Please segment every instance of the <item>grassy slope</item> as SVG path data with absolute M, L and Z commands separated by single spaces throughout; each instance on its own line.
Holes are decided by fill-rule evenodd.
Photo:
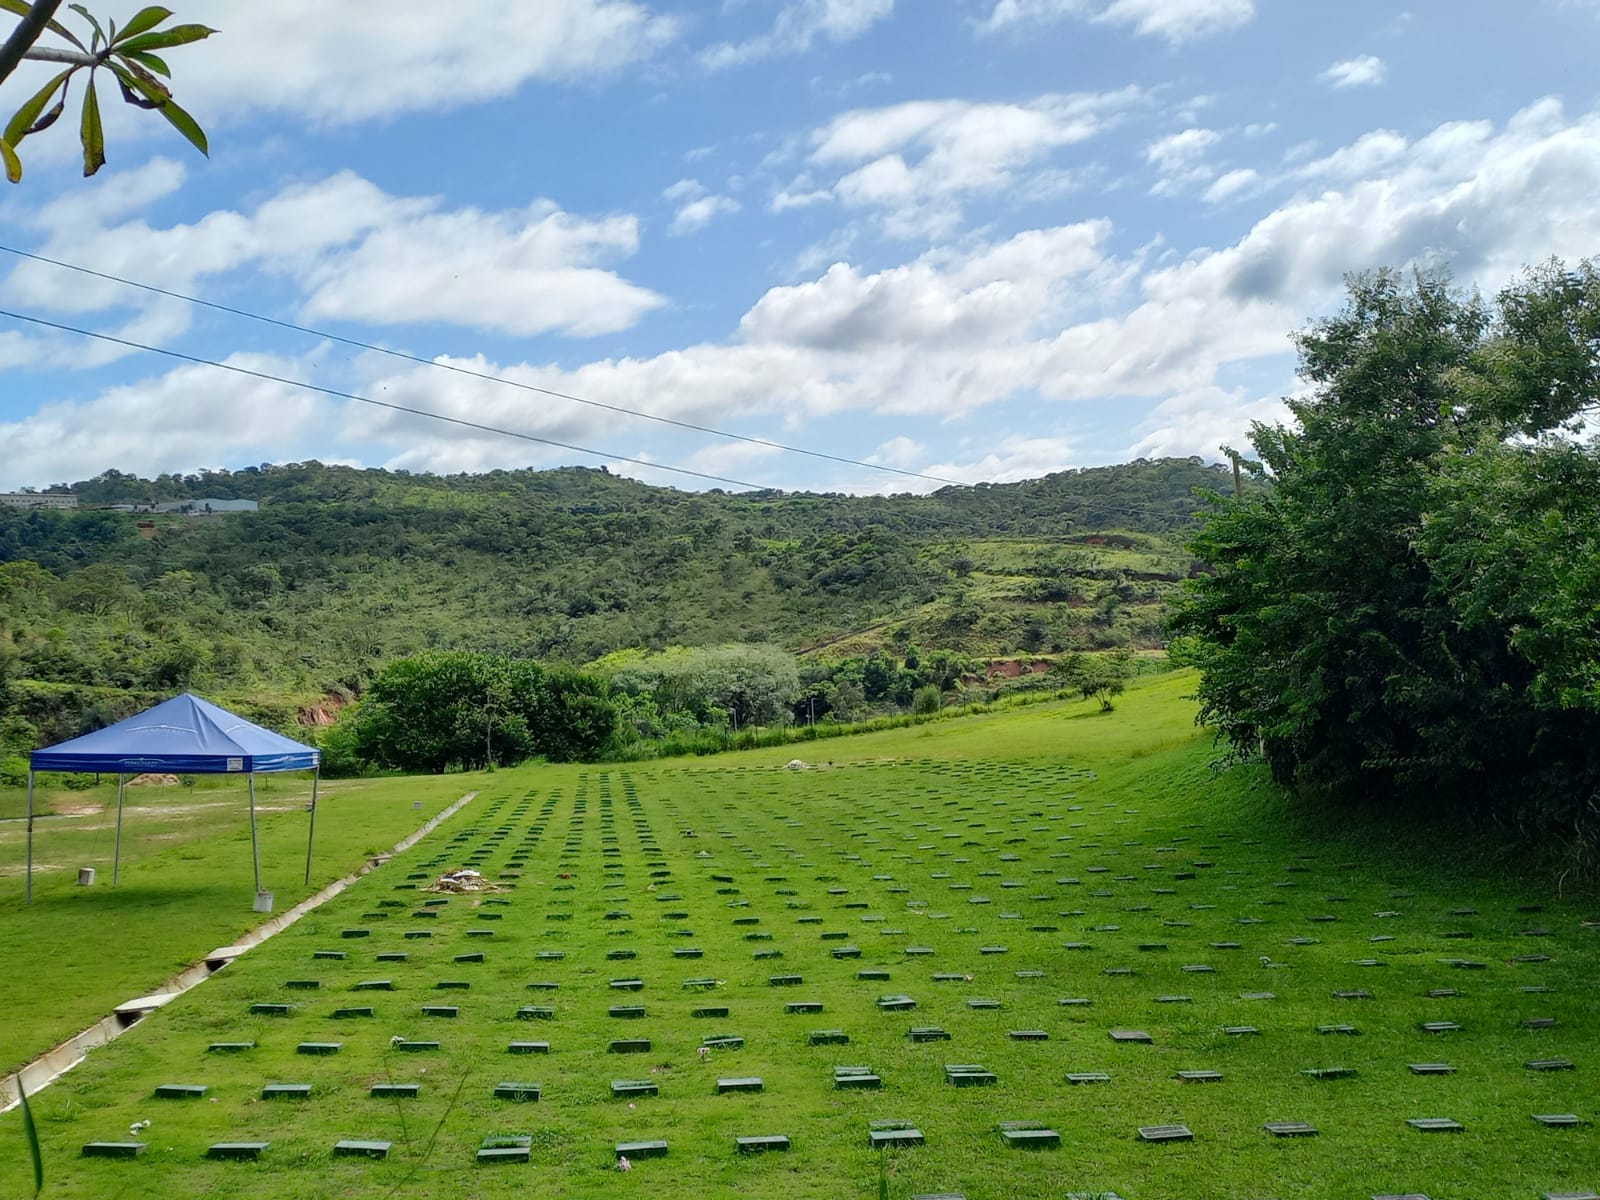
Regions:
M 231 787 L 129 789 L 125 808 L 120 887 L 110 888 L 115 806 L 115 785 L 65 795 L 75 803 L 103 801 L 106 811 L 78 818 L 57 817 L 36 822 L 34 905 L 24 907 L 25 822 L 0 823 L 0 1013 L 0 1071 L 10 1070 L 104 1016 L 115 1005 L 150 991 L 172 975 L 261 921 L 252 910 L 253 883 L 246 791 L 236 780 Z M 304 887 L 309 780 L 294 776 L 258 780 L 258 820 L 264 885 L 275 893 L 278 912 L 390 847 L 479 783 L 476 776 L 325 782 L 319 794 L 313 888 Z M 90 889 L 74 883 L 79 866 L 96 866 L 99 881 Z
M 211 477 L 194 485 L 259 498 L 262 511 L 217 519 L 159 518 L 153 539 L 136 535 L 134 513 L 0 513 L 0 673 L 21 683 L 10 704 L 52 741 L 137 709 L 147 696 L 186 686 L 218 698 L 252 700 L 276 726 L 327 692 L 359 690 L 380 662 L 430 647 L 480 649 L 581 664 L 621 648 L 769 640 L 795 650 L 836 642 L 854 652 L 872 650 L 902 630 L 920 645 L 993 657 L 1048 648 L 1153 647 L 1171 580 L 1112 581 L 1112 568 L 1183 575 L 1190 563 L 1181 546 L 1200 502 L 1193 491 L 1218 484 L 1215 469 L 1175 460 L 1072 472 L 1031 481 L 899 497 L 682 493 L 578 469 L 443 478 L 305 465 Z M 102 481 L 77 487 L 84 504 L 131 501 L 191 487 L 172 479 L 158 483 Z M 1137 551 L 1073 543 L 1093 532 L 1134 531 Z
M 1586 1002 L 1600 934 L 1581 925 L 1594 896 L 1566 897 L 1492 853 L 1452 854 L 1447 831 L 1306 829 L 1251 772 L 1214 777 L 1176 676 L 1145 683 L 1111 717 L 1061 704 L 817 745 L 817 771 L 780 772 L 792 748 L 622 769 L 533 769 L 499 774 L 477 805 L 426 843 L 96 1056 L 36 1102 L 51 1159 L 49 1196 L 336 1196 L 499 1197 L 537 1187 L 550 1196 L 872 1196 L 877 1174 L 864 1132 L 872 1117 L 916 1120 L 929 1144 L 893 1157 L 891 1195 L 950 1189 L 981 1200 L 1114 1188 L 1125 1197 L 1280 1195 L 1332 1198 L 1418 1190 L 1437 1196 L 1535 1196 L 1544 1188 L 1595 1186 L 1600 1166 L 1594 1130 L 1542 1131 L 1528 1114 L 1567 1111 L 1590 1119 L 1599 1017 Z M 453 862 L 503 828 L 487 865 L 499 869 L 530 827 L 541 830 L 526 876 L 490 940 L 467 939 L 484 910 L 454 901 L 436 922 L 365 920 L 413 867 Z M 136 1165 L 80 1161 L 77 1146 L 149 1117 L 149 1153 Z M 486 1132 L 533 1133 L 536 1166 L 476 1169 L 471 1150 Z M 1063 1149 L 1032 1154 L 1002 1148 L 993 1125 L 1001 1119 L 1041 1119 L 1063 1133 Z M 221 1137 L 266 1137 L 274 1145 L 260 1166 L 204 1163 L 201 1148 Z M 668 1137 L 672 1156 L 616 1175 L 609 1146 L 629 1137 Z M 25 1169 L 14 1114 L 0 1122 L 0 1194 L 21 1194 Z M 389 1163 L 329 1162 L 328 1146 L 346 1135 L 395 1140 Z M 982 1062 L 1001 1077 L 992 1090 L 953 1089 L 940 1081 L 942 1062 Z M 731 1153 L 734 1134 L 774 1132 L 794 1138 L 792 1153 L 747 1160 Z M 886 1079 L 882 1093 L 834 1092 L 831 1066 L 871 1063 Z M 1193 1145 L 1141 1146 L 1135 1125 L 1183 1120 L 1197 1133 Z M 494 1082 L 520 1078 L 544 1083 L 539 1105 L 517 1108 L 488 1098 Z M 631 1109 L 607 1096 L 608 1079 L 650 1076 L 663 1092 Z M 312 1081 L 317 1095 L 298 1107 L 254 1100 L 265 1081 Z M 164 1081 L 209 1083 L 215 1103 L 155 1103 L 150 1089 Z M 421 1083 L 422 1098 L 399 1107 L 367 1098 L 367 1084 L 387 1078 Z M 1282 1143 L 1260 1131 L 1265 1119 L 1309 1119 L 1323 1135 Z M 1416 1134 L 1404 1118 L 1447 1115 L 1466 1123 L 1465 1135 Z M 700 1037 L 728 1031 L 746 1036 L 746 1048 L 696 1060 Z M 714 1096 L 719 1075 L 763 1076 L 762 1096 Z M 253 999 L 290 999 L 298 1013 L 281 1023 L 245 1015 Z M 207 1057 L 203 1047 L 216 1038 L 257 1038 L 260 1048 L 238 1058 Z M 441 1039 L 440 1054 L 394 1055 L 387 1043 L 393 1034 Z M 610 1037 L 652 1037 L 652 1054 L 622 1059 L 604 1052 Z M 936 1022 L 952 1032 L 951 1043 L 909 1046 L 905 1027 Z M 1113 1047 L 1105 1032 L 1116 1025 L 1149 1029 L 1154 1046 Z M 818 932 L 845 931 L 864 957 L 835 961 Z M 874 999 L 895 991 L 920 1001 L 911 1016 L 878 1013 Z M 549 1038 L 549 1057 L 507 1058 L 511 1038 Z M 809 1048 L 806 1030 L 845 1027 L 850 1047 Z M 378 1020 L 331 1023 L 333 1006 L 371 1002 Z M 630 787 L 662 855 L 646 853 L 627 804 Z M 295 1042 L 341 1038 L 338 1057 L 299 1058 Z M 1404 1064 L 1441 1059 L 1458 1067 L 1450 1078 L 1412 1077 Z M 1527 1073 L 1524 1058 L 1571 1057 L 1577 1072 Z M 1358 1078 L 1317 1084 L 1301 1067 L 1355 1066 Z M 1069 1088 L 1067 1070 L 1109 1070 L 1110 1085 Z M 553 1023 L 514 1021 L 523 1003 L 554 1003 Z M 357 979 L 393 977 L 398 993 L 347 993 Z M 1176 1069 L 1221 1069 L 1221 1084 L 1181 1084 Z M 420 1004 L 459 1003 L 458 1021 L 423 1019 Z M 823 999 L 820 1017 L 782 1015 L 791 999 Z M 644 1022 L 608 1019 L 607 1004 L 646 1005 Z M 756 915 L 772 942 L 747 942 L 739 916 Z M 689 1008 L 727 1003 L 728 1020 L 690 1020 Z M 1316 1024 L 1357 1023 L 1362 1037 L 1318 1036 Z M 1461 1033 L 1423 1035 L 1422 1019 L 1458 1020 Z M 637 972 L 646 989 L 620 994 L 606 980 Z M 1484 971 L 1453 971 L 1438 961 L 1453 955 L 1487 963 Z M 1007 1029 L 1047 1029 L 1044 1044 L 1011 1042 Z M 1261 1037 L 1223 1038 L 1220 1025 L 1256 1023 Z M 648 861 L 668 862 L 672 876 L 649 892 Z M 886 966 L 890 983 L 856 981 L 862 966 Z M 722 981 L 709 995 L 680 986 L 693 975 Z M 767 986 L 780 970 L 805 976 L 794 990 Z M 374 965 L 376 951 L 410 950 L 407 963 Z M 1332 1000 L 1332 990 L 1370 988 L 1375 1000 Z M 286 991 L 287 979 L 321 978 L 318 993 Z M 1002 1000 L 997 1014 L 968 1010 L 973 995 Z M 486 964 L 454 964 L 455 952 L 486 948 Z M 311 960 L 325 946 L 351 951 L 347 963 Z M 1559 1017 L 1554 1030 L 1521 1029 L 1529 1016 Z M 363 923 L 375 936 L 346 942 L 338 931 Z M 436 937 L 405 942 L 400 930 L 425 924 Z M 703 946 L 704 959 L 676 961 L 669 950 Z M 409 1178 L 441 1117 L 434 1154 Z M 451 977 L 472 983 L 465 993 L 432 990 Z M 934 971 L 971 973 L 971 981 L 931 982 Z M 1058 1008 L 1063 996 L 1092 997 L 1091 1008 Z M 1184 974 L 1182 963 L 1212 963 L 1216 975 Z M 539 977 L 560 982 L 557 992 L 525 991 Z M 907 958 L 907 942 L 931 946 L 931 958 Z M 1156 1004 L 1162 993 L 1190 994 L 1189 1004 Z M 1531 951 L 1551 954 L 1548 963 L 1511 963 Z M 621 947 L 638 949 L 636 961 L 607 961 Z M 1428 1000 L 1438 986 L 1465 994 Z M 1516 936 L 1537 923 L 1549 937 Z

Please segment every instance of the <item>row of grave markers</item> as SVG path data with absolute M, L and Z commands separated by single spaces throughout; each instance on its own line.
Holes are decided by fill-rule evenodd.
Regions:
M 1059 1144 L 1059 1134 L 1031 1123 L 1008 1123 L 1000 1130 L 1012 1144 L 1045 1146 Z M 1193 1137 L 1192 1132 L 1180 1125 L 1139 1127 L 1138 1136 L 1148 1141 L 1185 1140 Z M 531 855 L 530 843 L 525 839 L 524 844 L 512 858 L 506 871 L 499 873 L 507 886 L 514 887 Z M 967 1086 L 966 1081 L 988 1074 L 977 1064 L 955 1064 L 947 1067 L 946 1078 L 956 1086 Z M 873 1086 L 865 1083 L 840 1082 L 861 1079 L 877 1079 L 868 1068 L 840 1067 L 835 1072 L 836 1087 Z M 1278 1136 L 1307 1136 L 1316 1132 L 1310 1126 L 1299 1122 L 1268 1122 L 1265 1129 Z M 921 1131 L 886 1129 L 872 1131 L 874 1145 L 895 1144 L 902 1139 L 892 1135 L 906 1133 L 905 1141 L 921 1142 Z M 1410 1122 L 1415 1128 L 1425 1131 L 1460 1131 L 1459 1124 L 1443 1118 L 1413 1118 Z M 916 1007 L 916 1001 L 905 995 L 880 996 L 878 1006 L 885 1011 L 908 1011 Z M 468 862 L 484 863 L 493 855 L 487 851 L 490 845 L 501 843 L 512 830 L 504 828 L 487 840 L 484 847 L 465 856 Z M 719 1082 L 718 1091 L 759 1090 L 761 1085 L 758 1077 L 741 1077 Z M 1222 1075 L 1213 1071 L 1178 1072 L 1177 1078 L 1189 1082 L 1216 1082 Z M 554 1006 L 525 1006 L 516 1014 L 531 1019 L 554 1018 Z M 422 1015 L 445 1017 L 458 1015 L 460 1006 L 450 1005 L 422 1005 Z M 643 1005 L 612 1006 L 612 1015 L 622 1019 L 644 1017 L 646 1013 Z M 1527 1064 L 1530 1069 L 1571 1069 L 1573 1064 L 1566 1059 L 1532 1060 Z M 1448 1064 L 1421 1063 L 1407 1065 L 1416 1074 L 1444 1074 L 1451 1070 Z M 799 1013 L 822 1012 L 822 1002 L 798 1001 L 784 1005 L 788 1011 Z M 309 1054 L 337 1053 L 338 1043 L 307 1042 L 301 1052 Z M 796 986 L 804 983 L 801 973 L 790 973 L 769 979 L 770 986 Z M 259 1015 L 287 1015 L 293 1009 L 288 1005 L 275 1006 L 264 1003 L 251 1007 Z M 622 990 L 639 991 L 645 986 L 642 979 L 630 978 L 609 981 L 609 986 Z M 1333 993 L 1333 998 L 1351 1000 L 1372 998 L 1368 989 L 1349 989 Z M 524 1088 L 522 1095 L 501 1097 L 511 1099 L 538 1099 L 537 1085 L 503 1084 L 503 1088 Z M 1048 1036 L 1044 1030 L 1009 1031 L 1014 1040 L 1046 1040 Z M 1344 1068 L 1307 1068 L 1306 1073 L 1318 1078 L 1349 1077 L 1341 1074 Z M 1449 1032 L 1460 1028 L 1453 1022 L 1424 1022 L 1421 1027 L 1427 1032 Z M 438 909 L 444 906 L 430 903 L 412 913 L 419 919 L 438 920 Z M 358 981 L 357 990 L 393 990 L 393 981 Z M 757 1137 L 749 1140 L 755 1143 L 771 1141 L 773 1145 L 754 1144 L 740 1149 L 780 1148 L 775 1143 L 782 1141 L 782 1148 L 787 1148 L 787 1138 L 769 1138 Z M 1102 1073 L 1077 1072 L 1067 1075 L 1070 1082 L 1102 1082 Z M 832 948 L 831 956 L 835 958 L 859 957 L 859 947 L 840 946 Z M 607 921 L 625 921 L 633 919 L 624 909 L 610 909 L 601 918 Z M 649 1039 L 620 1039 L 612 1044 L 612 1049 L 632 1043 L 646 1051 L 650 1046 Z M 641 826 L 641 850 L 660 856 L 662 852 L 653 837 L 646 844 Z M 1549 1028 L 1555 1025 L 1554 1019 L 1530 1018 L 1525 1020 L 1529 1028 Z M 1205 964 L 1185 964 L 1185 972 L 1195 974 L 1214 973 L 1214 969 Z M 513 1046 L 529 1047 L 512 1052 L 539 1053 L 534 1047 L 543 1047 L 543 1052 L 548 1052 L 548 1043 L 513 1043 Z M 1320 1027 L 1324 1032 L 1341 1033 L 1354 1032 L 1354 1027 L 1340 1023 Z M 527 1145 L 490 1145 L 485 1142 L 484 1150 L 527 1151 Z M 972 998 L 968 1005 L 977 1008 L 1000 1007 L 999 1002 L 982 998 Z M 919 1030 L 933 1040 L 943 1033 L 936 1027 L 918 1027 L 911 1032 L 915 1040 Z M 1156 998 L 1158 1003 L 1181 1003 L 1190 1000 L 1187 996 L 1165 994 Z M 874 970 L 861 973 L 861 978 L 876 982 L 887 979 L 887 972 Z M 908 958 L 934 953 L 931 947 L 905 947 Z M 346 929 L 342 936 L 353 938 L 371 937 L 371 929 Z M 1141 943 L 1138 950 L 1153 954 L 1168 947 L 1163 943 Z M 1006 946 L 990 945 L 979 947 L 979 953 L 985 955 L 1006 953 Z M 366 1016 L 370 1014 L 370 1007 L 340 1009 L 344 1016 Z M 1151 1040 L 1147 1034 L 1125 1039 L 1118 1034 L 1138 1034 L 1142 1032 L 1117 1030 L 1112 1035 L 1115 1040 Z M 470 955 L 456 956 L 455 962 L 483 962 L 485 957 L 481 951 Z M 660 1153 L 665 1153 L 665 1143 L 649 1142 L 620 1144 L 617 1151 L 622 1154 L 624 1145 L 660 1147 Z M 405 952 L 387 952 L 379 956 L 383 961 L 406 961 Z M 728 1016 L 726 1006 L 708 1006 L 704 1011 L 707 1016 Z M 470 937 L 494 937 L 494 930 L 469 929 L 463 932 Z M 1465 969 L 1480 969 L 1484 965 L 1466 960 L 1456 960 L 1450 964 Z M 470 986 L 468 981 L 440 981 L 439 988 L 458 987 L 464 990 Z M 733 918 L 736 925 L 759 925 L 759 918 L 742 916 Z M 406 931 L 405 938 L 430 938 L 432 930 Z M 719 872 L 712 881 L 732 886 L 735 877 Z M 935 982 L 957 982 L 955 973 L 941 973 L 934 977 Z M 1246 998 L 1262 1000 L 1271 999 L 1272 992 L 1243 993 Z M 542 952 L 538 957 L 545 961 L 560 961 L 561 952 Z M 1331 914 L 1308 917 L 1313 923 L 1327 923 L 1336 919 Z M 515 1152 L 504 1155 L 492 1155 L 484 1161 L 517 1160 Z M 1077 1005 L 1089 1003 L 1088 998 L 1063 998 L 1062 1005 Z M 1235 1026 L 1227 1031 L 1233 1033 L 1260 1032 L 1252 1026 Z M 1131 968 L 1112 967 L 1105 970 L 1108 975 L 1133 973 Z M 873 876 L 873 883 L 890 883 L 894 877 L 885 873 Z M 569 853 L 581 850 L 581 842 L 574 842 L 570 836 L 565 848 Z M 829 887 L 829 897 L 848 895 L 849 889 Z M 1043 971 L 1016 972 L 1019 977 L 1043 978 Z M 1288 939 L 1294 945 L 1314 945 L 1314 938 Z M 1094 928 L 1101 932 L 1118 932 L 1116 925 L 1103 924 Z M 340 1142 L 341 1146 L 375 1146 L 380 1143 Z M 483 913 L 477 915 L 491 923 L 502 915 Z M 1527 956 L 1522 961 L 1535 962 L 1548 960 L 1548 956 Z M 320 988 L 320 981 L 291 981 L 289 986 L 308 985 L 313 982 Z M 437 1043 L 415 1042 L 415 1048 L 437 1048 Z M 1212 943 L 1217 948 L 1239 948 L 1238 943 Z M 457 835 L 453 842 L 470 841 L 470 832 Z M 1020 861 L 1020 856 L 1001 854 L 1001 861 Z M 448 860 L 442 856 L 425 865 L 435 867 Z M 1110 868 L 1089 867 L 1090 873 L 1108 873 Z M 891 893 L 904 893 L 910 890 L 902 886 L 888 888 Z M 1156 894 L 1167 895 L 1176 893 L 1174 889 L 1158 888 Z M 1087 943 L 1076 943 L 1063 948 L 1088 949 Z M 575 801 L 574 810 L 581 824 L 582 808 Z M 687 981 L 685 986 L 705 985 L 706 980 Z M 847 902 L 844 907 L 867 907 L 865 903 Z M 1443 996 L 1451 989 L 1436 989 L 1431 995 Z M 823 935 L 829 940 L 839 940 L 844 935 L 830 934 Z M 1117 877 L 1119 882 L 1134 881 L 1136 876 Z M 319 952 L 319 957 L 330 958 L 337 952 Z M 1241 922 L 1259 923 L 1259 918 L 1241 918 Z M 1193 878 L 1193 872 L 1179 871 L 1178 876 Z M 1208 861 L 1196 866 L 1207 870 L 1213 864 Z M 677 895 L 657 897 L 662 900 L 678 900 Z M 725 1038 L 723 1048 L 731 1048 L 732 1038 Z M 1451 915 L 1469 915 L 1468 910 L 1458 910 Z M 674 949 L 674 957 L 694 957 L 687 953 L 680 955 Z M 629 1085 L 642 1081 L 616 1081 L 620 1084 Z M 417 878 L 427 877 L 429 872 L 414 873 Z M 1353 965 L 1374 965 L 1376 959 Z M 286 1091 L 280 1094 L 286 1097 L 300 1094 Z M 1029 932 L 1047 932 L 1042 926 Z M 666 866 L 663 856 L 659 861 L 661 869 Z M 1057 883 L 1062 886 L 1073 886 L 1058 879 Z M 825 1034 L 842 1033 L 842 1031 L 820 1031 Z M 987 903 L 985 896 L 972 899 Z M 287 1088 L 295 1088 L 301 1085 L 278 1085 Z M 670 872 L 664 871 L 662 877 L 670 878 Z M 623 957 L 627 952 L 617 952 L 617 958 Z M 655 1087 L 648 1081 L 643 1081 L 646 1087 Z M 1004 881 L 1001 886 L 1010 886 L 1011 881 Z M 354 1149 L 339 1153 L 358 1153 Z M 649 1157 L 645 1153 L 639 1152 L 638 1157 Z M 257 1145 L 253 1143 L 239 1143 L 243 1146 Z M 683 918 L 687 913 L 671 915 Z M 724 1082 L 730 1085 L 725 1089 L 720 1085 Z M 757 956 L 768 952 L 757 950 Z M 760 868 L 768 864 L 754 863 Z M 1527 931 L 1532 935 L 1543 931 Z M 804 857 L 795 851 L 795 858 Z M 1548 1064 L 1536 1067 L 1535 1062 Z M 382 913 L 383 920 L 391 914 Z M 526 1094 L 531 1087 L 533 1095 Z M 1058 932 L 1053 927 L 1048 932 Z M 1451 932 L 1441 936 L 1451 937 Z M 1019 880 L 1015 886 L 1023 886 Z M 812 918 L 800 918 L 809 922 Z M 1575 1196 L 1586 1193 L 1570 1193 Z

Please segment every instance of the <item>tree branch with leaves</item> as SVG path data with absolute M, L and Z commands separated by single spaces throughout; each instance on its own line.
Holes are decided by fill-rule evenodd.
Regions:
M 146 6 L 119 28 L 115 22 L 102 23 L 79 3 L 67 6 L 88 24 L 88 43 L 54 18 L 62 0 L 0 0 L 0 10 L 22 18 L 0 48 L 0 86 L 8 79 L 22 61 L 42 61 L 66 66 L 18 108 L 0 133 L 0 163 L 9 182 L 20 183 L 23 171 L 18 149 L 23 140 L 54 125 L 64 113 L 74 75 L 87 72 L 79 125 L 85 177 L 94 175 L 105 162 L 104 132 L 95 74 L 103 68 L 113 76 L 126 104 L 158 112 L 202 154 L 210 154 L 206 135 L 191 115 L 175 102 L 170 85 L 171 69 L 157 52 L 203 40 L 216 31 L 200 24 L 181 24 L 159 29 L 174 14 L 162 6 Z M 67 45 L 39 45 L 47 33 L 62 39 Z

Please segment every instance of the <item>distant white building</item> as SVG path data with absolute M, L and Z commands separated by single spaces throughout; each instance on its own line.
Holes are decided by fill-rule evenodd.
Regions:
M 17 508 L 30 509 L 76 509 L 79 501 L 75 495 L 67 493 L 25 493 L 0 493 L 0 505 Z

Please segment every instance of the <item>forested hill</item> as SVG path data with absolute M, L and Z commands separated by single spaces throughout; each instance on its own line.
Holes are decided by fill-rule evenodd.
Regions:
M 1164 597 L 1192 565 L 1179 544 L 1200 506 L 1195 491 L 1231 486 L 1231 479 L 1196 459 L 1141 462 L 1068 472 L 1022 483 L 949 488 L 928 496 L 861 497 L 835 494 L 680 492 L 581 468 L 443 477 L 305 463 L 148 480 L 113 472 L 69 486 L 87 512 L 0 510 L 0 678 L 140 689 L 357 690 L 378 663 L 429 646 L 488 650 L 580 663 L 621 648 L 766 640 L 794 650 L 891 638 L 988 654 L 1157 642 Z M 259 513 L 195 517 L 145 517 L 87 507 L 202 498 L 258 499 Z
M 301 504 L 325 506 L 362 500 L 379 509 L 437 507 L 463 513 L 515 506 L 543 520 L 600 513 L 678 513 L 691 523 L 712 513 L 754 528 L 776 522 L 791 526 L 786 536 L 847 532 L 871 523 L 903 533 L 943 537 L 1017 534 L 1050 536 L 1103 528 L 1165 532 L 1192 526 L 1196 489 L 1223 486 L 1223 469 L 1194 458 L 1149 461 L 1061 472 L 1025 482 L 944 488 L 930 495 L 861 496 L 772 491 L 738 493 L 678 491 L 583 468 L 511 471 L 441 476 L 308 463 L 264 466 L 148 480 L 111 470 L 81 483 L 50 485 L 45 491 L 71 491 L 84 506 L 205 498 L 254 499 L 265 507 Z

